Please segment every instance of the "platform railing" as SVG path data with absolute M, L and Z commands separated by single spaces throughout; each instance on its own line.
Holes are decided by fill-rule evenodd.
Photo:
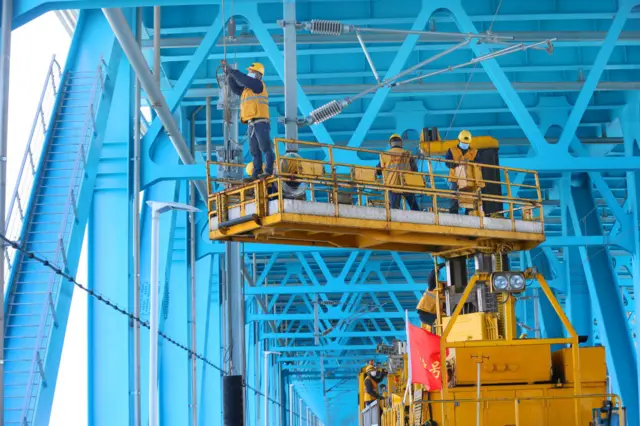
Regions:
M 431 404 L 434 412 L 440 412 L 444 419 L 440 424 L 444 426 L 457 424 L 461 424 L 458 420 L 454 421 L 445 414 L 448 408 L 457 410 L 464 405 L 478 407 L 480 414 L 480 418 L 484 419 L 490 404 L 508 404 L 513 406 L 511 413 L 514 426 L 520 426 L 524 424 L 530 424 L 531 419 L 527 419 L 526 423 L 523 422 L 522 405 L 526 403 L 540 403 L 547 407 L 552 401 L 556 402 L 565 400 L 571 403 L 578 401 L 582 405 L 585 399 L 609 401 L 619 418 L 618 426 L 627 426 L 626 415 L 621 397 L 616 394 L 610 393 L 597 393 L 595 394 L 565 395 L 541 396 L 519 396 L 500 398 L 434 399 L 433 398 L 428 401 L 419 401 L 422 407 Z M 582 426 L 592 419 L 579 418 L 574 415 L 572 422 L 563 426 Z M 475 418 L 471 418 L 466 424 L 472 425 L 477 423 Z M 507 414 L 505 410 L 501 410 L 501 414 L 505 416 L 501 418 L 505 420 Z M 470 413 L 474 412 L 467 409 L 465 413 Z M 484 424 L 483 419 L 480 423 Z
M 354 155 L 373 157 L 376 162 L 382 154 L 393 156 L 394 154 L 358 148 L 343 147 L 312 142 L 275 139 L 276 160 L 274 177 L 249 184 L 237 185 L 217 193 L 213 193 L 212 178 L 209 179 L 209 211 L 216 215 L 223 205 L 226 212 L 239 206 L 243 216 L 245 206 L 250 203 L 262 202 L 261 210 L 268 211 L 266 203 L 273 199 L 278 199 L 282 208 L 283 198 L 295 198 L 285 194 L 284 187 L 289 184 L 304 185 L 306 190 L 303 198 L 316 202 L 333 203 L 336 217 L 342 204 L 385 208 L 387 220 L 391 220 L 391 198 L 394 194 L 414 194 L 422 209 L 433 212 L 435 217 L 435 224 L 439 226 L 442 213 L 448 212 L 443 206 L 443 199 L 450 203 L 455 200 L 461 203 L 473 205 L 480 222 L 480 229 L 484 228 L 484 218 L 488 216 L 510 219 L 512 231 L 516 231 L 516 220 L 538 221 L 544 227 L 544 216 L 542 210 L 542 196 L 537 171 L 475 163 L 463 163 L 477 170 L 474 176 L 464 177 L 450 175 L 447 165 L 458 166 L 462 164 L 433 157 L 412 156 L 421 171 L 402 170 L 347 163 L 337 159 L 345 157 L 345 152 L 352 159 Z M 327 159 L 322 160 L 302 158 L 284 153 L 284 146 L 289 142 L 327 153 Z M 450 184 L 464 179 L 469 183 L 470 191 L 452 189 Z M 499 207 L 489 215 L 484 213 L 482 206 L 486 203 L 493 203 Z M 498 179 L 481 179 L 484 171 L 491 169 Z M 500 192 L 493 194 L 483 190 L 488 185 L 500 186 Z M 392 179 L 385 179 L 391 173 L 395 173 L 400 184 L 391 184 Z M 516 174 L 525 177 L 520 183 L 515 179 Z M 262 193 L 269 195 L 258 200 L 255 195 Z
M 28 138 L 15 183 L 14 189 L 8 201 L 8 208 L 5 219 L 4 235 L 11 240 L 19 240 L 20 235 L 25 219 L 27 207 L 37 172 L 37 168 L 40 162 L 46 137 L 54 121 L 53 116 L 57 95 L 62 83 L 62 73 L 61 68 L 54 55 L 50 62 Z M 8 245 L 4 245 L 4 253 L 5 259 L 4 276 L 8 278 L 15 256 L 15 250 Z M 5 280 L 5 290 L 9 281 Z
M 50 262 L 65 271 L 67 267 L 67 260 L 66 255 L 71 231 L 76 219 L 79 195 L 82 186 L 90 143 L 95 134 L 96 116 L 107 76 L 107 64 L 102 60 L 95 71 L 74 72 L 75 78 L 91 80 L 87 109 L 83 119 L 82 131 L 76 136 L 69 136 L 69 138 L 78 138 L 78 151 L 75 157 L 68 189 L 68 196 L 66 200 L 61 223 L 57 235 L 58 244 Z M 41 315 L 37 333 L 29 379 L 21 416 L 24 421 L 25 425 L 31 424 L 31 418 L 35 410 L 35 405 L 37 401 L 37 394 L 44 379 L 43 366 L 46 361 L 49 347 L 47 341 L 56 322 L 55 311 L 60 291 L 61 277 L 51 272 L 47 292 L 49 303 L 45 303 Z

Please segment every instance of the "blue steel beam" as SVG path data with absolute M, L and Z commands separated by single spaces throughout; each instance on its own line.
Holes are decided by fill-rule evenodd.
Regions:
M 161 265 L 165 264 L 159 275 L 161 297 L 160 314 L 160 329 L 178 341 L 188 343 L 188 328 L 184 326 L 190 321 L 187 315 L 188 298 L 187 293 L 187 226 L 186 213 L 173 211 L 165 214 L 161 218 L 161 240 L 167 240 L 166 244 L 161 242 Z M 190 416 L 190 388 L 188 379 L 190 372 L 189 359 L 183 350 L 160 338 L 158 346 L 158 381 L 160 417 L 165 425 L 177 425 Z M 181 182 L 176 188 L 172 199 L 184 203 L 188 202 L 186 182 Z
M 629 194 L 626 207 L 630 213 L 632 218 L 631 235 L 633 243 L 633 249 L 631 252 L 631 273 L 633 280 L 634 301 L 627 300 L 627 308 L 632 308 L 633 312 L 628 316 L 635 321 L 636 313 L 640 311 L 640 299 L 638 295 L 640 291 L 640 201 L 640 173 L 636 172 L 628 172 L 626 177 Z M 640 97 L 636 94 L 629 97 L 629 102 L 623 113 L 621 118 L 622 124 L 622 132 L 625 143 L 625 154 L 628 156 L 639 155 L 640 151 L 639 147 L 640 141 Z M 635 334 L 636 351 L 640 342 L 640 332 L 638 332 L 637 320 L 632 330 Z M 640 383 L 640 376 L 635 380 Z M 640 403 L 636 399 L 635 404 Z M 640 368 L 638 374 L 640 375 Z
M 70 234 L 66 236 L 67 240 L 65 271 L 74 276 L 77 270 L 86 226 L 91 220 L 95 206 L 95 188 L 101 184 L 98 165 L 106 145 L 106 150 L 113 146 L 104 141 L 106 134 L 106 124 L 114 94 L 117 77 L 119 73 L 122 54 L 113 37 L 105 36 L 105 31 L 108 27 L 102 16 L 87 12 L 80 17 L 76 36 L 73 41 L 66 67 L 67 71 L 87 72 L 96 77 L 101 53 L 109 61 L 108 74 L 103 95 L 95 100 L 95 131 L 90 134 L 90 141 L 86 158 L 86 166 L 79 176 L 80 181 L 75 200 L 68 202 L 77 204 L 77 210 L 73 216 Z M 34 408 L 33 424 L 48 424 L 55 392 L 59 365 L 74 287 L 66 280 L 62 280 L 55 309 L 57 327 L 53 327 L 49 339 L 46 357 L 43 361 L 43 372 L 46 376 L 46 384 L 42 387 Z M 126 305 L 127 297 L 126 288 L 127 278 L 125 273 L 115 296 Z M 76 140 L 71 137 L 53 138 L 53 131 L 49 144 L 57 143 L 59 147 Z M 67 182 L 50 175 L 51 181 L 43 181 L 41 185 L 63 184 Z M 43 158 L 41 169 L 46 169 L 49 161 L 56 161 L 56 155 L 50 153 L 48 157 Z M 118 331 L 126 346 L 127 333 L 125 320 L 125 328 Z M 71 85 L 68 90 L 59 92 L 60 97 L 74 95 Z M 63 220 L 61 215 L 51 215 L 50 220 Z M 98 283 L 89 280 L 90 288 L 105 282 Z M 126 216 L 125 216 L 123 234 L 126 241 Z M 114 357 L 112 361 L 116 364 L 123 360 Z M 127 261 L 119 265 L 126 271 Z M 90 96 L 80 97 L 87 102 Z M 64 165 L 68 160 L 59 159 Z M 127 376 L 123 374 L 122 379 L 127 380 Z M 44 173 L 40 179 L 46 179 Z M 62 204 L 64 198 L 58 198 Z M 112 259 L 117 262 L 122 259 Z M 82 89 L 75 89 L 80 93 Z
M 579 335 L 587 337 L 586 345 L 593 345 L 593 321 L 592 306 L 590 298 L 590 294 L 584 267 L 582 263 L 583 261 L 580 255 L 580 247 L 565 247 L 563 254 L 564 260 L 563 265 L 571 279 L 567 281 L 568 287 L 566 292 L 565 309 L 574 328 Z M 562 184 L 561 196 L 566 209 L 568 200 L 572 197 L 568 194 L 571 191 L 568 176 L 562 179 Z M 565 210 L 563 215 L 563 219 L 566 223 L 566 233 L 570 235 L 575 235 L 574 223 L 566 216 L 572 216 Z
M 174 87 L 169 93 L 165 93 L 165 98 L 169 109 L 172 113 L 176 111 L 185 95 L 190 87 L 197 72 L 205 61 L 213 48 L 220 35 L 223 21 L 223 17 L 219 14 L 207 31 L 201 43 L 190 58 L 188 63 Z M 142 145 L 143 151 L 149 155 L 153 145 L 163 128 L 163 126 L 159 117 L 155 117 L 143 139 Z
M 640 170 L 640 157 L 566 157 L 567 161 L 559 162 L 552 162 L 548 161 L 548 157 L 537 155 L 536 157 L 524 158 L 513 158 L 501 159 L 501 165 L 507 167 L 515 167 L 543 172 L 612 172 L 616 171 L 621 172 Z
M 344 351 L 375 351 L 378 345 L 368 345 L 321 345 L 317 346 L 313 345 L 288 346 L 273 346 L 271 350 L 286 353 L 290 352 L 313 351 L 325 352 Z
M 557 65 L 536 64 L 502 66 L 503 71 L 510 75 L 516 75 L 520 73 L 527 73 L 532 72 L 537 74 L 544 73 L 554 73 L 571 71 L 575 72 L 592 70 L 593 66 L 591 63 L 581 63 L 577 64 Z M 345 71 L 343 72 L 304 72 L 298 74 L 298 81 L 336 79 L 359 79 L 371 77 L 371 71 Z M 635 71 L 640 69 L 640 65 L 632 63 L 622 63 L 618 64 L 607 64 L 604 71 Z M 480 68 L 459 68 L 448 73 L 449 75 L 472 74 L 484 75 L 484 70 Z M 216 78 L 196 78 L 193 82 L 194 85 L 200 86 L 213 85 L 217 84 Z M 417 72 L 410 73 L 407 77 L 412 77 L 421 74 L 426 74 L 441 70 L 434 68 L 424 68 Z M 279 75 L 274 76 L 265 76 L 264 82 L 278 82 L 282 81 Z M 386 112 L 380 112 L 377 116 L 383 116 L 391 114 Z M 386 74 L 389 70 L 378 70 L 382 74 Z M 178 80 L 170 80 L 170 84 L 174 85 Z M 500 108 L 500 110 L 510 112 L 509 108 Z M 344 111 L 339 117 L 350 114 Z M 493 110 L 491 107 L 486 109 Z
M 206 358 L 220 365 L 222 364 L 220 322 L 220 291 L 219 273 L 220 255 L 210 255 L 198 260 L 196 266 L 197 288 L 198 294 L 197 301 L 198 317 L 197 328 L 198 352 L 202 353 Z M 200 361 L 198 361 L 198 379 L 197 383 L 199 391 L 198 404 L 199 419 L 198 424 L 222 424 L 222 399 L 214 396 L 221 394 L 222 389 L 220 372 Z
M 87 233 L 88 280 L 92 290 L 99 294 L 103 294 L 121 306 L 132 306 L 130 290 L 131 275 L 129 271 L 131 254 L 128 229 L 130 225 L 128 184 L 129 180 L 129 144 L 132 139 L 132 126 L 117 123 L 131 123 L 133 113 L 131 91 L 133 85 L 130 66 L 124 59 L 120 65 L 114 89 L 114 101 L 106 122 L 103 149 L 100 164 L 93 166 L 98 172 Z M 132 330 L 127 319 L 99 301 L 89 298 L 87 307 L 88 381 L 88 424 L 99 426 L 114 422 L 124 424 L 130 423 L 132 414 L 130 407 L 131 382 L 130 357 L 130 341 Z M 120 55 L 124 56 L 104 17 L 99 11 L 90 11 L 94 34 L 81 38 L 83 55 L 101 50 L 96 44 L 101 38 L 111 39 Z M 128 99 L 126 103 L 117 102 L 121 98 Z
M 491 59 L 480 63 L 497 89 L 531 143 L 533 149 L 538 153 L 545 151 L 547 144 L 536 123 L 524 105 L 522 101 L 495 59 Z M 447 9 L 451 11 L 458 27 L 462 33 L 478 33 L 477 29 L 458 0 L 447 5 Z M 472 48 L 477 57 L 491 53 L 491 51 L 486 45 L 473 42 Z
M 630 226 L 630 217 L 622 208 L 601 173 L 594 172 L 590 172 L 589 176 L 600 194 L 616 218 L 618 222 L 624 229 L 623 233 L 627 233 Z M 561 127 L 566 130 L 565 124 L 571 120 L 569 110 L 556 110 L 554 111 L 546 110 L 540 112 L 541 128 L 545 132 L 552 126 Z M 571 147 L 576 155 L 585 156 L 589 155 L 588 149 L 582 144 L 578 138 L 574 135 L 571 141 Z M 556 97 L 544 99 L 544 105 L 568 105 L 566 98 Z M 564 154 L 560 154 L 556 156 L 558 162 L 565 163 L 571 163 L 574 157 L 569 157 L 561 158 Z M 604 235 L 602 243 L 607 244 L 615 240 Z M 561 202 L 565 201 L 564 197 L 560 197 Z M 563 210 L 563 216 L 566 216 L 566 210 Z M 590 245 L 588 241 L 584 245 Z M 564 245 L 568 248 L 568 243 Z M 565 221 L 562 225 L 566 226 Z M 595 243 L 597 241 L 589 241 Z M 593 237 L 586 237 L 591 239 Z M 617 241 L 621 243 L 624 241 Z
M 288 313 L 286 314 L 247 314 L 248 321 L 261 321 L 276 320 L 295 321 L 313 321 L 313 313 Z M 404 312 L 369 312 L 367 315 L 367 319 L 404 319 Z M 349 312 L 339 312 L 329 311 L 327 312 L 321 312 L 318 317 L 322 320 L 333 320 L 348 319 L 353 314 Z M 410 318 L 418 318 L 417 314 L 409 312 Z
M 83 9 L 99 9 L 105 7 L 136 7 L 204 5 L 219 4 L 221 1 L 197 0 L 61 0 L 22 0 L 14 5 L 14 28 L 23 25 L 27 22 L 49 11 L 56 10 Z M 592 8 L 585 12 L 565 13 L 559 12 L 554 8 L 545 13 L 516 13 L 495 15 L 493 14 L 479 14 L 470 16 L 474 22 L 518 22 L 541 21 L 586 21 L 611 20 L 615 14 L 611 12 L 611 4 L 603 1 L 601 10 Z M 345 23 L 377 26 L 383 25 L 412 24 L 415 20 L 411 17 L 383 18 L 365 18 L 345 19 Z M 280 4 L 280 0 L 238 0 L 239 5 L 249 1 L 264 4 Z M 447 23 L 453 20 L 447 16 L 434 17 L 435 23 Z M 174 29 L 163 29 L 163 34 L 175 34 Z M 190 28 L 192 32 L 203 32 L 198 26 Z M 359 3 L 368 2 L 368 0 L 350 0 L 350 3 Z M 321 3 L 327 0 L 308 0 L 309 3 Z M 274 29 L 278 28 L 275 23 L 269 25 L 267 29 Z M 176 28 L 177 31 L 183 32 L 184 28 Z M 637 13 L 631 15 L 636 18 Z M 328 0 L 332 2 L 339 0 Z
M 575 136 L 577 128 L 592 97 L 596 87 L 604 71 L 604 68 L 609 60 L 620 34 L 626 22 L 633 5 L 630 0 L 621 0 L 618 10 L 605 39 L 602 46 L 599 51 L 593 66 L 577 99 L 557 145 L 557 149 L 566 150 L 569 146 Z
M 383 87 L 376 92 L 368 106 L 366 112 L 359 123 L 348 143 L 349 147 L 359 147 L 365 138 L 382 106 L 391 90 L 389 87 Z M 412 52 L 416 46 L 419 36 L 415 35 L 408 35 L 402 45 L 397 49 L 397 53 L 383 79 L 388 79 L 400 73 L 407 62 Z M 411 30 L 418 31 L 424 30 L 431 15 L 438 9 L 446 7 L 446 2 L 439 0 L 432 1 L 422 0 L 422 7 L 413 24 Z
M 638 376 L 636 352 L 628 329 L 626 317 L 619 294 L 616 274 L 611 265 L 611 257 L 608 248 L 586 247 L 580 247 L 579 250 L 588 287 L 600 332 L 600 337 L 607 349 L 607 359 L 611 378 L 624 401 L 638 401 Z M 568 207 L 574 231 L 578 236 L 586 233 L 602 234 L 602 227 L 590 188 L 591 184 L 590 180 L 586 175 L 582 175 L 584 180 L 576 186 L 571 186 Z M 632 424 L 638 423 L 638 404 L 629 404 L 628 409 L 628 416 Z
M 515 158 L 513 157 L 501 159 L 501 166 L 527 169 L 545 173 L 562 172 L 615 172 L 640 171 L 640 157 L 567 157 L 567 161 L 559 162 L 549 162 L 547 158 L 539 155 L 538 156 L 526 158 Z M 190 166 L 180 165 L 173 166 L 169 165 L 163 168 L 168 169 L 171 174 L 171 178 L 177 180 L 202 180 L 206 178 L 206 171 L 204 167 L 196 165 Z M 254 252 L 267 251 L 286 252 L 290 249 L 275 246 L 271 247 L 267 248 L 256 247 Z M 362 160 L 361 164 L 375 165 L 376 160 Z
M 362 51 L 357 47 L 333 47 L 325 48 L 319 46 L 314 48 L 299 49 L 298 54 L 301 57 L 312 57 L 325 56 L 356 55 Z M 555 41 L 553 46 L 560 51 L 569 51 L 572 49 L 594 47 L 593 41 L 575 41 L 559 42 Z M 451 47 L 451 44 L 426 44 L 414 46 L 413 52 L 430 52 L 437 53 Z M 163 63 L 179 63 L 189 61 L 189 55 L 183 54 L 174 54 L 172 55 L 164 55 L 161 59 Z M 267 52 L 239 52 L 233 56 L 237 59 L 265 58 L 269 56 Z M 397 47 L 393 46 L 369 47 L 370 53 L 376 53 L 380 54 L 389 53 L 393 53 L 397 51 Z M 636 47 L 640 42 L 634 40 L 620 41 L 618 45 L 622 47 Z M 504 45 L 500 44 L 487 43 L 480 45 L 488 49 L 497 49 L 504 48 Z M 211 53 L 208 57 L 209 60 L 220 60 L 224 59 L 224 53 Z M 277 43 L 271 39 L 275 47 Z
M 389 291 L 402 292 L 425 291 L 425 284 L 369 284 L 347 285 L 334 284 L 314 286 L 281 286 L 257 287 L 245 286 L 245 295 L 278 295 L 287 294 L 291 295 L 300 294 L 312 294 L 316 293 L 329 294 L 358 293 L 385 292 Z
M 375 332 L 368 330 L 364 331 L 349 332 L 347 331 L 342 332 L 338 331 L 329 333 L 324 337 L 333 338 L 347 338 L 370 337 L 380 338 L 381 337 L 402 337 L 406 336 L 405 330 L 387 331 L 376 330 Z M 295 333 L 264 333 L 262 336 L 263 339 L 312 339 L 315 337 L 314 333 L 304 333 L 299 332 Z

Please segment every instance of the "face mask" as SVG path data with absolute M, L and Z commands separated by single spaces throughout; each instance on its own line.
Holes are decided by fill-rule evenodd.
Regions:
M 372 377 L 376 377 L 376 371 L 373 371 L 370 373 Z
M 467 143 L 459 142 L 459 147 L 464 150 L 468 149 L 469 148 L 469 144 Z
M 251 72 L 247 74 L 249 75 L 248 76 L 252 78 L 256 78 L 256 73 L 252 72 Z

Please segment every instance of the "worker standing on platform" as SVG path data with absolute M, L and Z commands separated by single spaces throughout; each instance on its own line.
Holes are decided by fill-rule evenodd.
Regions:
M 390 149 L 385 153 L 380 156 L 380 162 L 377 167 L 377 176 L 384 175 L 384 184 L 390 186 L 401 187 L 405 185 L 404 173 L 395 171 L 409 171 L 418 172 L 416 161 L 409 151 L 403 148 L 403 141 L 400 135 L 394 133 L 389 139 Z M 420 210 L 416 197 L 414 193 L 390 191 L 390 208 L 395 209 L 399 209 L 403 197 L 411 210 Z
M 364 385 L 365 393 L 364 398 L 365 406 L 371 405 L 374 401 L 383 399 L 382 395 L 378 391 L 378 386 L 380 382 L 384 379 L 386 373 L 378 371 L 373 365 L 367 365 L 365 372 Z
M 260 63 L 252 63 L 248 70 L 248 75 L 243 73 L 228 66 L 224 62 L 224 70 L 228 77 L 229 87 L 233 93 L 241 97 L 240 112 L 241 122 L 248 125 L 248 133 L 250 152 L 253 158 L 253 173 L 247 180 L 251 181 L 260 178 L 271 176 L 274 168 L 275 156 L 270 135 L 270 120 L 268 94 L 266 86 L 262 80 L 264 73 L 264 66 Z M 263 173 L 263 153 L 265 157 L 265 167 Z
M 437 295 L 435 292 L 437 285 L 437 276 L 439 271 L 443 271 L 446 265 L 445 263 L 440 263 L 430 273 L 428 279 L 428 289 L 424 293 L 417 306 L 418 315 L 422 324 L 430 328 L 432 327 L 437 318 Z
M 458 136 L 458 145 L 449 149 L 446 154 L 445 159 L 449 162 L 445 163 L 450 170 L 449 173 L 450 178 L 449 182 L 449 186 L 451 190 L 457 191 L 459 187 L 459 177 L 456 173 L 456 169 L 460 166 L 466 163 L 474 162 L 478 153 L 477 149 L 469 147 L 472 141 L 472 134 L 467 130 L 462 130 Z M 449 212 L 455 214 L 459 214 L 459 203 L 458 199 L 454 198 L 450 207 Z M 465 177 L 466 175 L 466 168 L 465 170 Z

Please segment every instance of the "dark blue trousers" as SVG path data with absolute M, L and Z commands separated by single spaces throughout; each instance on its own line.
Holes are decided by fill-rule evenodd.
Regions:
M 400 209 L 401 199 L 404 197 L 405 200 L 410 209 L 415 211 L 419 211 L 420 209 L 416 199 L 416 195 L 412 193 L 400 193 L 390 192 L 390 207 L 393 209 Z
M 265 122 L 249 123 L 248 131 L 250 152 L 253 158 L 253 177 L 256 178 L 262 173 L 263 159 L 263 153 L 266 161 L 264 173 L 268 175 L 272 175 L 275 161 L 275 156 L 270 135 L 270 125 L 268 121 Z

